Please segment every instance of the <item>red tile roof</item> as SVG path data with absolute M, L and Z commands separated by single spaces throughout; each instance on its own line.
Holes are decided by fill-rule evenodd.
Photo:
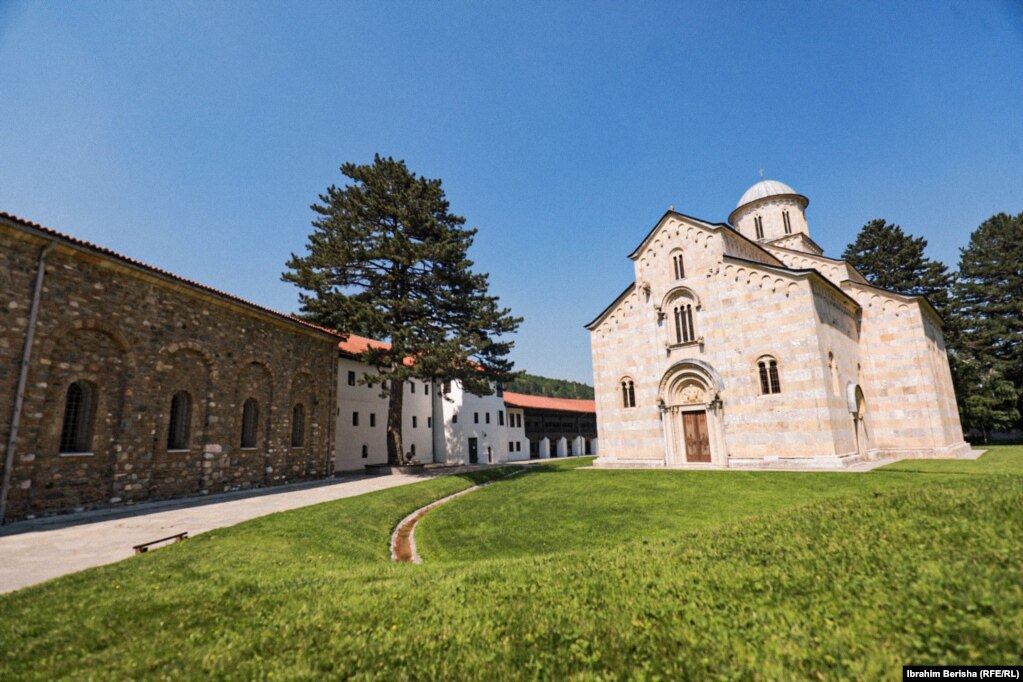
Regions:
M 353 334 L 349 334 L 346 339 L 341 341 L 338 345 L 339 349 L 346 354 L 355 355 L 361 353 L 370 348 L 381 349 L 389 349 L 392 345 L 387 342 L 383 342 Z
M 595 413 L 595 400 L 556 398 L 530 395 L 505 391 L 504 396 L 505 404 L 510 407 L 540 409 L 587 413 Z
M 274 316 L 334 336 L 341 336 L 336 331 L 313 324 L 288 314 L 282 313 L 209 286 L 177 275 L 162 269 L 142 262 L 109 249 L 5 212 L 0 211 L 0 218 L 16 226 L 39 232 L 48 237 L 62 241 L 79 249 L 95 252 L 126 264 L 136 269 L 142 270 L 166 279 L 172 280 L 254 310 Z

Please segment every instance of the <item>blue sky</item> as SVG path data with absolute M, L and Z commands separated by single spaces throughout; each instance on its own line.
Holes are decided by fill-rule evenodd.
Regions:
M 1023 4 L 1013 0 L 699 3 L 385 2 L 0 2 L 0 208 L 279 310 L 297 310 L 297 290 L 278 279 L 288 255 L 303 250 L 318 193 L 344 180 L 337 169 L 343 161 L 369 162 L 375 152 L 405 160 L 415 173 L 442 179 L 453 209 L 480 230 L 471 254 L 503 302 L 525 318 L 512 355 L 519 369 L 591 382 L 588 333 L 582 328 L 633 279 L 628 255 L 668 207 L 712 221 L 724 221 L 760 168 L 809 197 L 810 234 L 836 257 L 866 221 L 881 216 L 930 241 L 929 255 L 954 266 L 973 228 L 995 212 L 1023 212 Z

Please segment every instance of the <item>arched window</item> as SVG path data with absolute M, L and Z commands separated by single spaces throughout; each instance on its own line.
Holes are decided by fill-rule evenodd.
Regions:
M 758 367 L 761 391 L 763 395 L 780 393 L 780 383 L 777 360 L 769 356 L 765 356 L 758 361 Z
M 242 422 L 241 443 L 241 448 L 252 448 L 256 447 L 256 437 L 258 425 L 258 404 L 255 399 L 250 398 L 245 401 L 243 408 Z
M 623 407 L 630 408 L 635 407 L 636 404 L 635 399 L 635 389 L 633 380 L 629 378 L 626 378 L 621 381 Z
M 291 447 L 303 447 L 305 430 L 304 423 L 304 406 L 301 404 L 297 404 L 293 407 L 292 420 Z
M 676 280 L 685 278 L 685 272 L 683 254 L 681 251 L 677 251 L 672 254 L 673 275 Z
M 756 235 L 757 240 L 764 238 L 764 233 L 762 217 L 757 215 L 754 220 Z
M 676 343 L 686 343 L 694 341 L 696 337 L 694 329 L 693 319 L 692 304 L 688 303 L 681 303 L 673 308 L 674 318 Z
M 89 382 L 80 381 L 71 383 L 67 391 L 60 444 L 60 453 L 80 453 L 91 452 L 91 445 L 96 397 L 96 388 Z
M 790 219 L 789 212 L 786 210 L 782 212 L 785 234 L 791 234 L 792 232 L 791 224 Z
M 178 391 L 172 397 L 168 425 L 167 450 L 185 450 L 190 448 L 191 398 L 187 391 Z

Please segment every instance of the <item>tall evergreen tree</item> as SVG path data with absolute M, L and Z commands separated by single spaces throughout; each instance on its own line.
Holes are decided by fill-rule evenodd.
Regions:
M 900 293 L 926 296 L 940 314 L 950 323 L 951 311 L 949 293 L 953 281 L 946 265 L 928 258 L 924 253 L 928 242 L 922 237 L 913 237 L 905 233 L 900 226 L 888 223 L 883 219 L 874 219 L 864 225 L 854 241 L 846 247 L 841 257 L 854 267 L 873 285 Z
M 1015 420 L 1023 410 L 1023 292 L 1023 213 L 1015 216 L 999 213 L 981 224 L 971 235 L 969 244 L 962 249 L 955 293 L 962 331 L 960 344 L 964 353 L 979 365 L 978 376 L 984 379 L 967 388 L 970 394 L 990 399 L 997 395 L 1005 398 L 1006 392 L 998 382 L 1003 379 L 1016 391 Z
M 390 348 L 367 349 L 359 358 L 377 371 L 365 374 L 363 381 L 383 384 L 389 395 L 387 430 L 388 463 L 396 465 L 406 462 L 401 429 L 404 382 L 414 378 L 429 381 L 459 381 L 465 389 L 480 396 L 492 393 L 491 384 L 514 379 L 513 364 L 506 357 L 514 344 L 502 337 L 515 332 L 521 322 L 488 293 L 488 275 L 475 273 L 467 254 L 477 230 L 464 228 L 465 218 L 450 213 L 440 180 L 422 178 L 409 171 L 404 162 L 376 155 L 371 165 L 344 164 L 340 171 L 351 181 L 344 189 L 331 185 L 311 208 L 320 216 L 314 221 L 305 256 L 292 255 L 281 278 L 299 285 L 302 310 L 306 318 L 343 333 L 353 328 L 373 338 L 390 341 Z

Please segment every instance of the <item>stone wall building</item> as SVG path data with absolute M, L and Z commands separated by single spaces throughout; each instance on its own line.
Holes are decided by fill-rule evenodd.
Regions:
M 6 519 L 283 483 L 325 476 L 333 472 L 333 417 L 338 335 L 11 215 L 0 213 L 0 448 L 5 467 Z M 34 334 L 24 383 L 21 372 L 29 330 Z M 17 400 L 20 383 L 24 401 Z
M 782 183 L 765 179 L 745 192 L 726 224 L 706 222 L 669 209 L 629 257 L 634 261 L 635 279 L 590 325 L 601 457 L 598 466 L 839 467 L 883 457 L 954 457 L 970 450 L 963 439 L 942 333 L 942 320 L 927 300 L 873 287 L 848 263 L 828 257 L 810 237 L 805 212 L 809 200 Z

